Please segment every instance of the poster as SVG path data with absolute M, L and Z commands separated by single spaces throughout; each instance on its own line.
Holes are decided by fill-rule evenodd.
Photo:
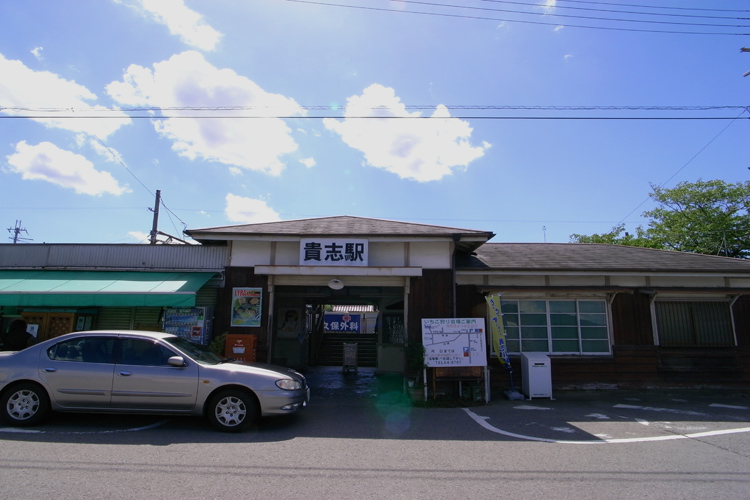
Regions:
M 278 338 L 297 339 L 304 335 L 305 318 L 303 310 L 294 308 L 278 308 L 277 329 Z
M 238 327 L 261 327 L 262 305 L 262 288 L 232 288 L 232 295 L 231 325 Z
M 485 327 L 484 318 L 454 318 L 442 319 L 422 319 L 422 335 L 425 352 L 425 364 L 429 367 L 487 366 Z

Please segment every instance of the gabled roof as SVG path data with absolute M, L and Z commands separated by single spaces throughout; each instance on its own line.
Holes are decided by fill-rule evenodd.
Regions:
M 553 271 L 624 272 L 711 273 L 750 274 L 750 260 L 629 246 L 602 244 L 551 243 L 487 243 L 476 250 L 474 255 L 462 258 L 456 263 L 459 270 L 485 270 L 493 269 L 507 271 Z
M 330 217 L 315 218 L 251 224 L 186 230 L 186 234 L 199 241 L 205 243 L 220 240 L 226 241 L 249 236 L 293 236 L 306 237 L 315 236 L 334 237 L 338 236 L 355 237 L 375 236 L 380 237 L 431 237 L 442 238 L 460 236 L 462 240 L 460 247 L 464 251 L 471 251 L 494 236 L 492 232 L 405 222 L 350 216 L 336 216 Z

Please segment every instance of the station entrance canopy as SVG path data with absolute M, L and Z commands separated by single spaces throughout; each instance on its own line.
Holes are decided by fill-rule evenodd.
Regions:
M 203 285 L 217 274 L 212 272 L 158 272 L 136 271 L 79 271 L 8 270 L 0 272 L 0 306 L 37 307 L 136 307 L 149 306 L 190 307 L 195 305 L 196 293 Z

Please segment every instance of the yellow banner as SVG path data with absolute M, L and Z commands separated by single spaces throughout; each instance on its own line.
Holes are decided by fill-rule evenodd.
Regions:
M 498 293 L 485 296 L 488 307 L 490 330 L 492 339 L 493 347 L 501 364 L 510 366 L 510 362 L 507 350 L 506 338 L 506 334 L 503 321 L 501 307 L 501 294 Z

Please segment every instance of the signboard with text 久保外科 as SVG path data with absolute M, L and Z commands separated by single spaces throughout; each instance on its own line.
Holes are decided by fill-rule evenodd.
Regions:
M 324 330 L 328 333 L 361 333 L 361 315 L 357 314 L 341 313 L 326 313 L 324 316 Z
M 368 266 L 368 240 L 340 238 L 321 238 L 319 239 L 302 239 L 300 243 L 300 265 L 313 266 Z
M 487 365 L 485 326 L 484 318 L 440 318 L 438 319 L 422 319 L 422 337 L 425 350 L 425 364 L 429 367 L 442 367 L 483 366 Z

